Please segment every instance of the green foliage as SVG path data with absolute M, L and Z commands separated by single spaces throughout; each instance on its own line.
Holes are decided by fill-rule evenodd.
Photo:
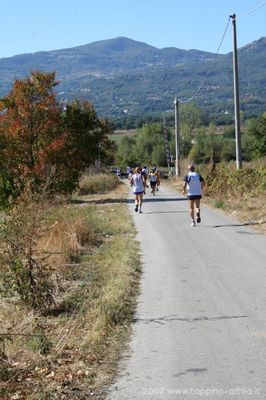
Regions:
M 203 163 L 217 163 L 223 161 L 229 161 L 235 158 L 235 143 L 233 139 L 224 136 L 224 135 L 216 133 L 216 129 L 214 125 L 210 124 L 207 129 L 202 128 L 198 129 L 193 139 L 195 143 L 189 153 L 189 158 L 198 164 Z
M 225 209 L 226 207 L 225 201 L 221 199 L 218 199 L 214 201 L 214 206 L 219 209 Z
M 246 133 L 245 133 L 241 135 L 241 146 L 242 156 L 243 160 L 247 161 L 251 161 L 255 158 L 254 155 L 254 151 L 253 153 L 255 139 L 254 137 Z
M 136 152 L 139 156 L 139 161 L 146 164 L 165 165 L 166 161 L 166 156 L 165 156 L 163 140 L 162 125 L 158 123 L 157 124 L 145 125 L 143 127 L 140 131 L 136 141 Z
M 188 127 L 188 131 L 191 135 L 194 129 L 199 127 L 202 126 L 205 120 L 203 111 L 194 103 L 189 103 L 185 104 L 180 105 L 180 123 L 187 124 L 185 125 Z
M 181 131 L 180 138 L 180 154 L 183 158 L 187 158 L 192 147 L 192 140 L 193 138 L 189 125 L 185 123 L 182 123 L 180 127 L 180 133 Z M 172 155 L 175 151 L 175 138 L 173 134 L 172 144 L 171 142 Z
M 126 165 L 147 164 L 166 165 L 166 157 L 164 147 L 163 139 L 162 126 L 159 122 L 155 124 L 147 124 L 142 127 L 134 137 L 126 137 L 121 140 L 118 144 L 116 159 L 119 163 L 119 165 Z
M 247 135 L 248 135 L 254 139 L 251 143 L 251 151 L 254 158 L 259 158 L 265 156 L 266 152 L 266 113 L 265 113 L 260 116 L 256 118 L 252 118 L 252 119 L 248 121 L 247 130 Z
M 138 162 L 138 156 L 134 150 L 134 148 L 136 145 L 136 139 L 135 137 L 125 136 L 119 143 L 117 149 L 117 151 L 115 157 L 115 161 L 117 165 L 125 166 L 128 165 L 136 165 Z
M 230 126 L 226 127 L 226 128 L 223 135 L 225 137 L 223 138 L 231 139 L 235 139 L 235 127 L 233 126 Z
M 227 127 L 224 132 L 222 127 L 216 127 L 213 123 L 206 127 L 199 125 L 205 120 L 203 115 L 195 105 L 184 105 L 181 110 L 183 109 L 182 120 L 180 123 L 180 138 L 179 149 L 181 158 L 188 158 L 198 164 L 205 163 L 209 163 L 213 164 L 221 162 L 235 160 L 236 153 L 235 138 L 235 130 L 234 126 Z M 133 138 L 125 137 L 118 143 L 118 147 L 115 157 L 117 165 L 135 165 L 139 163 L 155 164 L 163 166 L 166 166 L 166 161 L 161 126 L 158 122 L 157 124 L 145 124 Z M 266 114 L 248 121 L 241 136 L 241 141 L 242 157 L 243 161 L 250 161 L 260 157 L 266 154 L 265 141 Z M 168 130 L 170 153 L 175 155 L 175 137 L 174 130 L 171 126 Z M 172 123 L 170 114 L 166 125 Z

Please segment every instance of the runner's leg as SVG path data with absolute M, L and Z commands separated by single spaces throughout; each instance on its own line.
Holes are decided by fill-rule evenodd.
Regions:
M 189 199 L 189 210 L 190 216 L 192 221 L 194 221 L 194 204 L 195 200 L 191 199 Z
M 197 223 L 200 223 L 201 222 L 200 209 L 200 199 L 195 199 L 196 215 L 197 219 Z

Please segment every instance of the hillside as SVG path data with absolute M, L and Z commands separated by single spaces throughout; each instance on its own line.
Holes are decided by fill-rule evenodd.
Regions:
M 10 88 L 14 78 L 24 78 L 32 69 L 38 69 L 46 71 L 56 71 L 60 83 L 57 88 L 59 97 L 63 102 L 76 97 L 88 99 L 93 102 L 99 115 L 103 115 L 115 118 L 125 115 L 140 115 L 161 113 L 166 110 L 173 108 L 173 97 L 186 98 L 191 96 L 208 71 L 212 59 L 214 54 L 207 52 L 195 50 L 183 50 L 175 48 L 167 48 L 159 49 L 144 43 L 135 41 L 127 38 L 118 38 L 96 42 L 74 48 L 18 55 L 13 57 L 0 59 L 0 71 L 2 79 L 0 85 L 0 95 L 4 96 Z M 265 110 L 266 98 L 266 36 L 238 50 L 241 108 L 248 115 L 261 113 Z M 233 115 L 232 53 L 224 55 L 219 55 L 205 84 L 196 99 L 197 103 L 210 114 L 222 115 L 226 112 Z

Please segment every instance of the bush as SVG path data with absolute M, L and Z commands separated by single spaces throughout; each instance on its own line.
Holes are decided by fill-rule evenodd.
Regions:
M 94 194 L 101 193 L 105 193 L 113 189 L 119 184 L 119 180 L 118 179 L 115 175 L 99 173 L 100 174 L 90 175 L 85 175 L 81 178 L 79 186 L 79 194 L 82 195 Z
M 252 192 L 254 195 L 258 195 L 260 192 L 265 190 L 266 184 L 266 166 L 260 166 L 259 168 L 255 168 L 249 167 L 237 170 L 233 169 L 230 164 L 222 164 L 217 166 L 215 170 L 208 173 L 205 179 L 207 188 L 208 194 L 214 196 L 221 195 L 225 198 L 238 195 L 243 195 L 248 192 Z
M 3 260 L 8 270 L 7 278 L 9 287 L 19 294 L 21 298 L 27 307 L 41 310 L 50 308 L 54 303 L 54 295 L 56 287 L 51 277 L 51 269 L 48 262 L 49 254 L 40 252 L 38 248 L 38 242 L 44 217 L 48 206 L 40 202 L 39 196 L 33 194 L 28 186 L 21 197 L 13 205 L 2 226 L 1 234 L 4 242 L 4 251 Z

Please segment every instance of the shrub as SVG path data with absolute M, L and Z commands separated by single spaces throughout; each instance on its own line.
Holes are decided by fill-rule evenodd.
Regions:
M 81 178 L 79 186 L 79 194 L 84 195 L 101 193 L 105 193 L 116 187 L 119 183 L 118 179 L 115 175 L 99 173 L 100 174 L 90 175 L 85 175 Z
M 55 285 L 51 277 L 51 269 L 48 260 L 50 254 L 42 253 L 38 250 L 38 240 L 40 235 L 43 219 L 47 210 L 47 205 L 40 202 L 39 196 L 33 194 L 29 186 L 27 187 L 23 194 L 13 206 L 2 225 L 2 230 L 1 232 L 5 247 L 4 252 L 4 260 L 9 271 L 8 279 L 10 287 L 19 294 L 24 303 L 30 308 L 41 309 L 49 309 L 54 303 Z
M 266 186 L 266 167 L 262 166 L 258 168 L 247 167 L 242 169 L 236 170 L 231 167 L 231 164 L 220 164 L 215 170 L 208 173 L 205 178 L 208 194 L 214 196 L 221 195 L 225 198 L 238 195 L 243 195 L 248 192 L 251 192 L 255 195 L 264 190 Z

